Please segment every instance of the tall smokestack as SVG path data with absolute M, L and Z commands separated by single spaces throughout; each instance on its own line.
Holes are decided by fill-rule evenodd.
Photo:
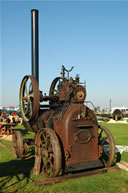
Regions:
M 39 61 L 38 57 L 39 59 L 38 46 L 38 10 L 34 9 L 32 10 L 31 11 L 31 23 L 32 31 L 31 29 L 32 37 L 32 74 L 36 79 L 39 85 Z

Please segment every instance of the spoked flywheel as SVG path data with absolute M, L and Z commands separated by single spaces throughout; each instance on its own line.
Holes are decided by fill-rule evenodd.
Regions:
M 49 94 L 49 96 L 55 96 L 53 95 L 57 94 L 58 90 L 58 84 L 59 84 L 61 79 L 63 78 L 59 77 L 56 77 L 53 81 L 50 87 Z
M 58 175 L 60 171 L 61 167 L 61 151 L 59 141 L 57 136 L 54 131 L 50 128 L 41 128 L 36 137 L 36 142 L 35 140 L 37 150 L 35 150 L 42 158 L 42 173 L 47 177 L 54 177 Z
M 103 163 L 105 167 L 109 167 L 112 166 L 113 162 L 114 162 L 115 154 L 115 144 L 112 136 L 109 130 L 106 128 L 102 126 L 99 126 L 99 158 Z
M 22 81 L 21 83 L 20 90 L 20 106 L 21 114 L 24 120 L 25 121 L 29 121 L 34 119 L 37 115 L 39 110 L 40 94 L 38 86 L 38 84 L 35 78 L 31 75 L 32 76 L 25 76 Z

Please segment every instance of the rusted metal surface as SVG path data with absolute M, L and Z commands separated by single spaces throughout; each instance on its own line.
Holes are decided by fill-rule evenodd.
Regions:
M 9 135 L 13 133 L 14 127 L 18 124 L 13 123 L 1 122 L 0 123 L 0 136 L 3 136 L 4 134 Z
M 24 121 L 28 121 L 33 120 L 37 116 L 39 109 L 40 94 L 37 81 L 34 77 L 34 76 L 30 75 L 32 76 L 25 76 L 22 81 L 20 89 L 20 106 L 21 114 L 24 120 Z
M 77 171 L 86 169 L 91 168 L 106 167 L 110 167 L 114 161 L 115 151 L 115 147 L 113 139 L 110 132 L 105 128 L 98 125 L 97 121 L 96 116 L 92 110 L 85 106 L 84 101 L 86 96 L 86 92 L 85 88 L 81 85 L 79 85 L 78 78 L 74 80 L 70 76 L 69 80 L 63 77 L 64 78 L 56 78 L 52 83 L 50 90 L 50 96 L 44 96 L 40 93 L 40 102 L 49 100 L 49 108 L 41 106 L 42 107 L 37 114 L 38 117 L 33 121 L 29 120 L 26 124 L 34 131 L 36 131 L 36 140 L 35 142 L 36 146 L 35 148 L 36 156 L 40 156 L 42 157 L 41 161 L 43 165 L 42 171 L 44 175 L 50 177 L 57 176 L 61 168 L 65 172 Z M 53 149 L 50 153 L 48 144 L 52 146 Z M 58 163 L 56 166 L 56 160 L 60 160 L 62 154 L 62 161 L 58 161 Z M 33 90 L 33 96 L 37 96 L 33 88 Z M 104 148 L 106 144 L 109 148 Z M 55 108 L 51 108 L 51 103 L 54 107 Z M 26 85 L 20 87 L 26 88 Z M 59 149 L 55 151 L 56 148 L 59 147 Z M 33 109 L 35 104 L 32 104 Z M 56 136 L 51 138 L 51 135 Z M 53 105 L 58 105 L 56 107 Z M 46 162 L 43 161 L 46 160 Z
M 99 126 L 99 150 L 100 148 L 99 153 L 99 155 L 102 162 L 104 163 L 105 167 L 110 167 L 112 164 L 115 158 L 115 145 L 114 140 L 109 130 L 106 128 L 102 126 Z
M 99 159 L 98 148 L 98 138 L 97 127 L 95 117 L 92 121 L 90 115 L 94 116 L 89 111 L 90 110 L 86 110 L 86 117 L 82 117 L 81 115 L 82 113 L 81 109 L 83 108 L 83 104 L 72 104 L 65 113 L 64 116 L 58 115 L 58 119 L 54 119 L 54 125 L 56 133 L 59 135 L 64 148 L 66 160 L 66 165 L 72 166 L 72 164 L 82 163 L 90 161 L 95 161 Z
M 22 158 L 29 150 L 28 146 L 25 142 L 20 131 L 14 131 L 12 137 L 12 144 L 14 155 L 18 158 Z
M 14 153 L 17 158 L 21 158 L 23 155 L 24 150 L 23 143 L 23 138 L 20 131 L 16 131 L 13 133 L 12 140 L 12 141 Z
M 113 164 L 115 152 L 114 143 L 113 139 L 110 132 L 105 128 L 99 126 L 97 121 L 96 116 L 92 110 L 88 108 L 85 102 L 86 96 L 86 87 L 80 82 L 80 78 L 78 73 L 75 78 L 69 76 L 69 72 L 72 72 L 73 66 L 69 71 L 62 65 L 61 73 L 61 77 L 57 77 L 53 80 L 49 91 L 49 95 L 43 95 L 43 92 L 39 91 L 37 80 L 32 76 L 25 76 L 21 82 L 20 93 L 20 104 L 21 114 L 23 118 L 23 123 L 25 127 L 35 133 L 35 152 L 36 156 L 34 169 L 36 174 L 38 174 L 41 167 L 36 164 L 42 164 L 42 170 L 44 175 L 48 177 L 53 177 L 57 176 L 61 168 L 63 173 L 68 172 L 82 170 L 92 168 L 105 167 L 109 167 Z M 38 49 L 33 52 L 32 58 L 35 58 L 38 54 Z M 36 70 L 34 71 L 38 71 L 38 64 Z M 37 38 L 35 38 L 35 41 L 38 41 Z M 107 144 L 108 148 L 105 148 Z
M 41 129 L 40 129 L 36 137 L 35 143 L 36 147 L 35 152 L 37 156 L 41 156 L 42 158 L 43 167 L 42 168 L 42 172 L 45 176 L 50 177 L 52 177 L 57 176 L 60 171 L 61 167 L 62 167 L 61 164 L 62 161 L 60 145 L 57 137 L 54 131 L 49 128 L 43 128 Z
M 33 100 L 30 100 L 32 108 L 24 107 L 21 109 L 25 116 L 24 122 L 27 127 L 34 131 L 36 135 L 35 146 L 36 144 L 35 150 L 36 156 L 41 156 L 41 161 L 43 174 L 48 177 L 54 177 L 58 175 L 60 169 L 65 172 L 77 171 L 92 168 L 105 167 L 109 167 L 113 164 L 115 153 L 115 146 L 114 141 L 110 132 L 106 128 L 99 126 L 94 112 L 85 105 L 84 102 L 86 96 L 86 92 L 85 87 L 79 84 L 79 79 L 76 75 L 75 81 L 71 76 L 68 80 L 64 77 L 54 79 L 50 88 L 50 96 L 43 96 L 38 90 L 38 86 L 33 86 L 36 82 L 33 77 L 26 76 L 32 80 L 32 92 L 26 90 L 26 79 L 24 78 L 22 82 L 21 91 L 21 96 L 22 101 L 26 101 L 26 98 L 32 95 L 33 96 Z M 41 105 L 40 108 L 35 107 L 36 101 L 39 106 L 39 101 L 41 102 L 45 101 L 49 101 L 49 106 Z M 40 100 L 34 101 L 35 96 L 40 96 Z M 32 111 L 30 116 L 25 112 L 28 110 Z M 35 169 L 36 173 L 39 173 L 36 168 L 41 168 L 36 166 L 38 164 L 35 164 Z M 49 153 L 49 145 L 53 148 Z M 34 110 L 34 116 L 31 120 L 31 116 L 32 115 Z M 26 117 L 29 116 L 28 121 L 25 121 Z M 64 74 L 62 71 L 62 77 Z M 38 91 L 38 93 L 34 93 Z M 28 95 L 25 93 L 29 93 Z
M 94 170 L 81 172 L 72 174 L 68 174 L 63 176 L 54 178 L 46 179 L 38 181 L 33 181 L 36 185 L 40 186 L 45 185 L 52 185 L 58 183 L 64 182 L 70 180 L 81 178 L 83 178 L 96 175 L 105 174 L 115 172 L 117 172 L 121 170 L 117 167 L 112 167 L 110 168 L 106 168 Z

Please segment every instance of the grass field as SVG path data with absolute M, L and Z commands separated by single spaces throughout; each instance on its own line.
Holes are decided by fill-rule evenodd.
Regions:
M 27 160 L 15 159 L 12 152 L 11 147 L 11 142 L 0 140 L 1 145 L 0 148 L 0 192 L 3 193 L 16 193 L 14 192 L 23 193 L 78 193 L 128 193 L 128 172 L 122 170 L 118 172 L 106 174 L 103 174 L 98 176 L 94 176 L 72 180 L 58 184 L 57 184 L 50 186 L 37 186 L 31 181 L 33 180 L 37 180 L 42 178 L 42 175 L 36 176 L 30 174 L 30 170 L 32 169 L 34 162 L 34 158 L 32 157 L 33 158 Z M 117 145 L 128 145 L 128 125 L 124 124 L 113 124 L 103 123 L 103 125 L 107 127 L 111 132 Z M 122 160 L 128 161 L 128 153 L 123 153 L 121 159 Z M 30 134 L 23 131 L 24 136 L 26 137 L 30 136 Z

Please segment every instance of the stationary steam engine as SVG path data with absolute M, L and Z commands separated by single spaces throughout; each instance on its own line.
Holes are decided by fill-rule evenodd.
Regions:
M 50 87 L 48 96 L 44 95 L 42 91 L 39 90 L 38 75 L 38 10 L 32 10 L 32 58 L 32 75 L 24 77 L 21 83 L 20 92 L 20 108 L 25 128 L 35 133 L 35 163 L 33 171 L 37 175 L 41 169 L 45 176 L 52 177 L 59 175 L 60 171 L 63 172 L 79 171 L 91 168 L 108 167 L 113 164 L 115 153 L 115 145 L 111 134 L 108 129 L 98 125 L 95 113 L 85 105 L 86 93 L 86 88 L 80 84 L 79 77 L 77 74 L 74 80 L 69 74 L 73 67 L 69 70 L 62 66 L 60 77 L 56 77 L 52 82 Z M 21 138 L 20 134 L 15 132 L 13 136 L 15 144 L 15 150 L 18 157 L 22 157 L 25 151 L 26 143 Z M 20 139 L 18 143 L 17 138 Z

